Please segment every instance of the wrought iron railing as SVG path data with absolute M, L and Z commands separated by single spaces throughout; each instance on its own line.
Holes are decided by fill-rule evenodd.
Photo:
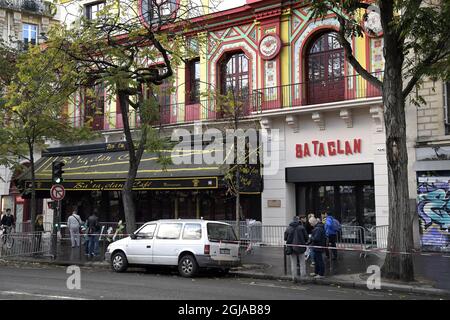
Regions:
M 360 75 L 352 75 L 318 82 L 313 81 L 259 89 L 255 90 L 251 93 L 239 98 L 233 103 L 218 102 L 221 99 L 210 99 L 202 100 L 195 104 L 178 103 L 160 106 L 159 116 L 151 123 L 156 126 L 194 122 L 198 120 L 230 120 L 236 115 L 240 118 L 264 111 L 302 106 L 322 104 L 333 102 L 372 98 L 381 96 L 381 90 L 370 83 Z M 72 118 L 75 126 L 89 125 L 95 131 L 118 129 L 124 128 L 121 115 L 112 112 L 103 114 L 98 114 L 89 117 L 83 116 Z M 141 123 L 139 116 L 133 113 L 129 118 L 130 128 L 139 128 Z M 382 73 L 376 73 L 376 77 L 382 80 Z
M 56 7 L 51 3 L 47 1 L 35 0 L 0 0 L 0 8 L 4 8 L 21 11 L 25 11 L 37 13 L 47 15 L 52 15 L 56 14 Z
M 263 88 L 254 91 L 253 95 L 256 100 L 254 112 L 258 112 L 283 108 L 311 105 L 328 103 L 342 101 L 377 97 L 381 96 L 381 90 L 376 87 L 362 77 L 358 74 L 334 78 L 323 81 L 310 81 L 280 86 Z M 382 73 L 372 74 L 381 80 Z

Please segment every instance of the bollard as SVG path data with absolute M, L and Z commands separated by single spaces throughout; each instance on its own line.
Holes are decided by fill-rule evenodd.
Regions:
M 285 244 L 283 248 L 284 264 L 284 275 L 287 275 L 287 263 L 286 259 L 287 261 L 286 252 L 286 246 Z

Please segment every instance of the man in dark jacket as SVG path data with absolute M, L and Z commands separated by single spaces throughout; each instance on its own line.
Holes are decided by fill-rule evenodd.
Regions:
M 304 254 L 306 250 L 306 244 L 308 237 L 305 229 L 301 223 L 296 215 L 293 220 L 289 225 L 285 232 L 284 237 L 287 247 L 287 254 L 290 255 L 291 263 L 291 268 L 292 278 L 295 283 L 298 279 L 297 265 L 300 264 L 300 277 L 302 278 L 306 277 L 306 271 L 305 258 Z
M 6 228 L 7 232 L 9 233 L 14 226 L 15 228 L 15 221 L 14 217 L 11 213 L 11 209 L 7 208 L 9 209 L 6 209 L 6 214 L 4 215 L 3 216 L 1 220 L 1 225 Z
M 324 227 L 320 220 L 315 218 L 310 218 L 309 222 L 314 228 L 312 232 L 311 239 L 311 245 L 321 248 L 313 248 L 315 265 L 315 271 L 314 278 L 321 278 L 324 276 L 325 268 L 323 257 L 324 248 L 326 245 L 326 237 Z
M 87 222 L 88 244 L 88 253 L 91 257 L 96 256 L 99 254 L 98 249 L 99 251 L 99 246 L 98 241 L 99 243 L 100 224 L 99 224 L 97 215 L 96 214 L 96 210 L 94 210 L 94 211 L 88 218 Z

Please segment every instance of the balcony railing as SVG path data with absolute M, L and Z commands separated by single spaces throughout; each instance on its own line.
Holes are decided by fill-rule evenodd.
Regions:
M 381 90 L 371 84 L 359 75 L 353 75 L 320 82 L 307 82 L 259 89 L 239 101 L 236 108 L 228 106 L 213 99 L 203 100 L 196 104 L 188 104 L 182 103 L 160 106 L 160 117 L 151 124 L 155 126 L 195 122 L 196 120 L 229 121 L 234 117 L 235 112 L 239 118 L 263 111 L 273 110 L 343 101 L 381 97 Z M 123 129 L 122 115 L 112 112 L 105 114 L 99 114 L 89 117 L 80 116 L 72 119 L 75 127 L 88 126 L 95 131 Z M 130 128 L 140 128 L 140 118 L 132 113 L 129 117 Z M 381 80 L 382 73 L 375 75 Z
M 10 9 L 12 10 L 32 12 L 34 13 L 46 15 L 53 15 L 56 13 L 55 8 L 53 4 L 47 1 L 35 0 L 0 0 L 0 8 Z
M 249 116 L 255 108 L 254 103 L 255 101 L 251 95 L 234 104 L 234 107 L 223 103 L 219 103 L 214 100 L 202 100 L 196 104 L 187 104 L 183 103 L 173 104 L 161 107 L 161 115 L 159 124 L 164 125 L 180 123 L 187 123 L 199 120 L 225 120 L 233 118 L 236 116 L 239 118 Z
M 376 97 L 381 96 L 381 91 L 366 80 L 360 75 L 352 75 L 329 79 L 325 81 L 311 81 L 274 87 L 263 88 L 258 90 L 254 90 L 255 107 L 254 112 L 259 112 L 269 110 L 284 108 L 328 103 L 342 101 Z M 374 74 L 378 79 L 382 79 L 382 73 Z
M 121 114 L 110 112 L 112 113 L 100 114 L 96 114 L 93 116 L 83 116 L 85 115 L 77 116 L 69 116 L 70 121 L 74 127 L 90 127 L 94 131 L 99 131 L 119 129 L 123 128 L 123 124 Z M 129 120 L 131 126 L 135 128 L 136 118 L 134 115 L 130 115 Z

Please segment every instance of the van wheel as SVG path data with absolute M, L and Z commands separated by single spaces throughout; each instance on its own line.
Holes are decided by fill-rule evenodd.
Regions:
M 122 252 L 118 252 L 114 254 L 113 255 L 111 259 L 111 266 L 113 271 L 121 273 L 126 271 L 128 266 L 128 262 L 126 257 L 124 253 Z
M 192 277 L 196 274 L 198 270 L 198 266 L 196 261 L 194 257 L 193 256 L 188 254 L 189 255 L 184 255 L 179 261 L 178 268 L 180 275 L 184 277 Z

